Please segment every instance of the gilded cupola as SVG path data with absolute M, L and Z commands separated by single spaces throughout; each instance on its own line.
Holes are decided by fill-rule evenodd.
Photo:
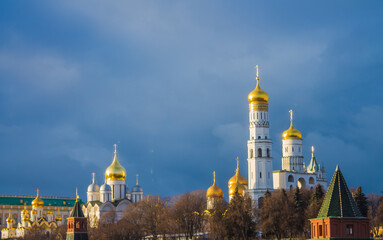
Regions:
M 29 213 L 28 209 L 27 211 L 26 203 L 24 203 L 24 208 L 21 212 L 21 215 L 28 215 Z
M 217 186 L 216 183 L 216 179 L 215 170 L 213 173 L 214 178 L 214 182 L 213 185 L 208 188 L 207 193 L 206 195 L 208 199 L 211 198 L 223 198 L 223 193 L 222 189 Z
M 229 191 L 229 197 L 233 197 L 234 196 L 237 191 L 239 195 L 244 195 L 244 194 L 246 191 L 246 187 L 239 182 L 239 179 L 237 174 L 236 177 L 236 182 L 230 186 Z
M 7 223 L 13 223 L 14 221 L 11 216 L 11 210 L 9 210 L 9 215 L 7 219 L 6 220 Z
M 235 183 L 236 183 L 237 179 L 238 176 L 238 182 L 245 187 L 249 186 L 248 185 L 248 180 L 240 173 L 239 168 L 239 159 L 237 156 L 237 167 L 235 175 L 229 180 L 228 185 L 229 190 L 231 186 Z
M 290 119 L 291 121 L 290 128 L 283 132 L 282 137 L 283 140 L 290 139 L 297 139 L 302 140 L 302 133 L 298 130 L 294 128 L 293 123 L 293 112 L 294 111 L 290 110 Z
M 126 171 L 124 167 L 120 164 L 117 158 L 117 149 L 116 151 L 117 145 L 115 144 L 114 158 L 112 164 L 107 168 L 105 172 L 105 176 L 107 180 L 121 180 L 125 181 L 126 177 Z
M 257 82 L 256 88 L 248 95 L 248 100 L 250 104 L 255 103 L 268 103 L 269 99 L 269 95 L 265 91 L 261 89 L 259 82 L 259 71 L 258 73 L 259 68 L 257 64 L 256 66 L 257 76 L 256 78 Z
M 43 207 L 44 205 L 44 201 L 40 198 L 39 193 L 39 189 L 37 189 L 37 194 L 36 198 L 32 201 L 32 206 L 35 207 Z

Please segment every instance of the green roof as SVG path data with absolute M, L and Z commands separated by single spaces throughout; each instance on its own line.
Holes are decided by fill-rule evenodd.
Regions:
M 317 218 L 340 217 L 362 217 L 352 197 L 351 193 L 341 172 L 338 166 L 337 166 L 324 200 L 321 207 Z
M 35 198 L 35 196 L 12 195 L 0 195 L 0 205 L 24 205 L 26 202 L 26 205 L 31 205 L 32 202 Z M 73 207 L 76 200 L 75 198 L 67 197 L 40 197 L 44 202 L 44 206 L 50 206 L 69 207 Z
M 79 201 L 75 201 L 75 204 L 70 214 L 70 217 L 73 218 L 84 218 L 84 215 L 80 205 L 80 202 Z
M 319 165 L 317 163 L 316 158 L 313 154 L 310 162 L 307 168 L 307 171 L 310 172 L 318 172 L 319 170 Z

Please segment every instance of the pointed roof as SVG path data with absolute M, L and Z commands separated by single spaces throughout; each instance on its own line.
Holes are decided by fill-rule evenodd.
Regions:
M 71 212 L 70 217 L 73 218 L 84 218 L 84 215 L 79 202 L 78 199 L 77 199 Z
M 307 172 L 312 173 L 318 172 L 320 168 L 316 160 L 316 158 L 314 154 L 314 146 L 312 146 L 312 157 L 310 162 L 307 168 Z
M 337 166 L 324 200 L 318 215 L 318 218 L 339 217 L 351 218 L 356 217 L 362 217 L 353 198 L 344 178 L 338 166 Z

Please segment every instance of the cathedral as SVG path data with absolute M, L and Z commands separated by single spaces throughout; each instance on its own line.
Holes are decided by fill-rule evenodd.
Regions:
M 47 209 L 47 211 L 44 211 L 44 201 L 40 198 L 39 194 L 39 190 L 37 190 L 37 195 L 35 199 L 31 203 L 33 209 L 29 212 L 27 208 L 26 202 L 24 205 L 24 209 L 20 212 L 21 220 L 19 223 L 16 223 L 11 214 L 11 209 L 9 209 L 9 214 L 6 220 L 7 226 L 1 230 L 1 239 L 8 239 L 23 238 L 27 231 L 31 229 L 40 229 L 44 231 L 48 234 L 53 230 L 54 230 L 64 222 L 60 214 L 60 208 L 57 208 L 56 217 L 54 217 L 54 213 L 50 206 Z
M 105 183 L 100 187 L 95 182 L 95 174 L 93 174 L 92 184 L 89 185 L 87 191 L 87 202 L 82 206 L 82 210 L 85 216 L 89 219 L 89 223 L 91 227 L 96 227 L 99 221 L 104 218 L 107 221 L 118 222 L 123 216 L 123 211 L 129 204 L 143 200 L 143 190 L 138 183 L 138 175 L 136 175 L 136 185 L 132 188 L 131 193 L 125 183 L 126 177 L 126 170 L 119 162 L 117 156 L 117 145 L 115 144 L 114 158 L 110 166 L 105 170 Z
M 303 144 L 302 133 L 293 127 L 293 111 L 290 109 L 290 127 L 282 135 L 282 170 L 273 171 L 272 142 L 269 132 L 270 125 L 269 121 L 268 108 L 269 96 L 267 92 L 261 89 L 260 85 L 259 68 L 257 64 L 256 68 L 257 74 L 256 76 L 257 84 L 254 90 L 250 92 L 248 96 L 249 108 L 249 139 L 247 142 L 248 180 L 239 173 L 239 160 L 237 157 L 237 165 L 236 174 L 230 179 L 228 184 L 230 201 L 236 191 L 242 195 L 247 192 L 251 198 L 257 201 L 264 196 L 267 190 L 271 191 L 275 189 L 306 188 L 312 188 L 319 184 L 327 190 L 327 183 L 324 166 L 319 165 L 314 154 L 314 147 L 312 147 L 312 156 L 309 164 L 306 168 L 303 155 Z M 207 190 L 207 206 L 208 210 L 214 208 L 214 202 L 224 197 L 221 189 L 216 185 L 214 176 L 214 184 Z

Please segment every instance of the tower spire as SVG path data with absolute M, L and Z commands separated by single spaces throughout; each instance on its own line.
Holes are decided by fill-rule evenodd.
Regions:
M 313 145 L 311 148 L 312 154 L 312 159 L 314 157 L 314 153 L 315 149 Z
M 114 144 L 114 153 L 116 156 L 117 152 L 117 144 Z
M 136 184 L 138 187 L 138 179 L 139 175 L 137 173 L 136 175 Z
M 78 201 L 79 197 L 78 192 L 78 188 L 76 186 L 76 201 Z
M 216 174 L 214 170 L 213 172 L 214 184 L 216 183 Z
M 256 79 L 258 82 L 260 78 L 259 77 L 259 67 L 257 64 L 254 68 L 256 69 Z
M 37 188 L 36 192 L 37 190 L 37 196 L 35 197 L 39 197 L 39 189 Z
M 237 164 L 236 172 L 237 171 L 238 173 L 239 169 L 239 157 L 236 158 Z
M 95 173 L 93 171 L 92 176 L 92 184 L 95 184 Z

